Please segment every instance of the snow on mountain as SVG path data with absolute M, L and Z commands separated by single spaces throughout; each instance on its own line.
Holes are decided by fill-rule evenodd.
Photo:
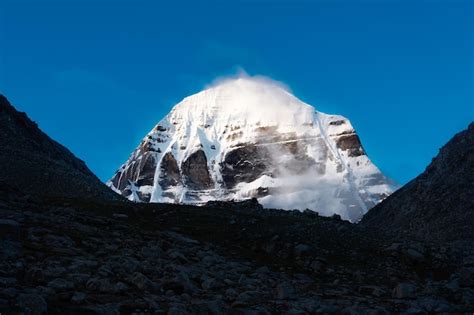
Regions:
M 371 208 L 394 191 L 396 185 L 381 173 L 366 155 L 358 137 L 349 121 L 341 116 L 324 114 L 298 99 L 275 82 L 254 77 L 241 77 L 224 82 L 184 99 L 146 135 L 139 146 L 108 183 L 111 188 L 131 200 L 142 202 L 164 202 L 202 204 L 211 200 L 239 200 L 255 197 L 266 207 L 303 210 L 309 208 L 323 215 L 339 214 L 342 218 L 357 221 Z

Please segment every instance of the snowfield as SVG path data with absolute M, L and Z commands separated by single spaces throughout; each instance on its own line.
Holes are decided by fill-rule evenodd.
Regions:
M 211 200 L 240 200 L 255 197 L 266 207 L 304 210 L 308 208 L 326 216 L 337 214 L 350 221 L 358 221 L 368 210 L 390 194 L 397 188 L 395 183 L 383 175 L 367 156 L 349 120 L 339 115 L 328 115 L 301 101 L 275 82 L 252 77 L 246 77 L 224 81 L 217 85 L 184 99 L 147 134 L 139 146 L 108 183 L 113 190 L 136 202 L 164 202 L 202 204 Z

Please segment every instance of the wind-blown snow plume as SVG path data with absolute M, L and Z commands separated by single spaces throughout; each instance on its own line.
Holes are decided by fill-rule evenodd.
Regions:
M 391 193 L 395 188 L 394 183 L 384 176 L 371 162 L 365 153 L 358 137 L 348 120 L 341 116 L 324 114 L 293 96 L 284 85 L 265 77 L 250 77 L 244 73 L 235 78 L 220 79 L 207 89 L 184 99 L 147 135 L 125 164 L 119 169 L 109 183 L 110 187 L 131 200 L 146 202 L 179 202 L 201 204 L 211 200 L 242 199 L 256 197 L 264 206 L 287 209 L 313 209 L 324 215 L 339 214 L 346 219 L 356 221 L 369 209 Z

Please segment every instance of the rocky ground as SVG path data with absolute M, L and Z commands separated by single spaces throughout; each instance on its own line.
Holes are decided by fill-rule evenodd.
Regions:
M 134 205 L 126 203 L 82 203 L 60 200 L 46 201 L 27 196 L 4 185 L 0 194 L 0 233 L 1 237 L 0 284 L 0 313 L 5 314 L 153 314 L 260 314 L 275 313 L 312 314 L 316 313 L 381 314 L 406 312 L 416 314 L 445 312 L 470 313 L 474 310 L 474 253 L 464 247 L 433 245 L 406 240 L 398 242 L 387 241 L 382 236 L 336 218 L 323 218 L 314 214 L 261 209 L 257 203 L 214 203 L 205 208 L 171 205 Z

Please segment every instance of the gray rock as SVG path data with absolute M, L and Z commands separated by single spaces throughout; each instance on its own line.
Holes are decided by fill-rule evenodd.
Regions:
M 185 315 L 190 314 L 186 309 L 185 305 L 181 303 L 172 303 L 170 306 L 170 307 L 167 314 L 170 315 Z
M 61 263 L 59 262 L 54 264 L 46 266 L 43 269 L 43 273 L 46 278 L 51 278 L 55 277 L 56 278 L 62 275 L 66 272 L 66 268 L 63 267 L 59 265 Z
M 300 244 L 296 246 L 295 245 L 294 251 L 296 256 L 299 257 L 309 253 L 313 250 L 312 249 L 309 245 L 304 244 Z
M 25 315 L 39 315 L 46 314 L 48 309 L 47 304 L 43 297 L 37 294 L 21 294 L 17 299 L 17 303 L 19 307 Z
M 67 277 L 68 280 L 73 282 L 76 285 L 85 285 L 90 278 L 90 275 L 88 274 L 76 273 L 71 273 L 73 274 L 68 274 Z
M 120 313 L 119 309 L 119 305 L 111 303 L 110 304 L 96 305 L 89 306 L 88 305 L 87 310 L 91 311 L 93 314 L 102 315 L 119 315 Z
M 468 267 L 474 267 L 474 255 L 470 255 L 472 256 L 468 256 L 463 259 L 463 266 Z
M 467 290 L 463 290 L 462 301 L 465 305 L 474 305 L 474 290 L 469 290 L 469 289 Z
M 117 282 L 113 287 L 113 292 L 118 294 L 126 292 L 129 288 L 126 284 L 122 282 Z
M 0 291 L 0 296 L 8 298 L 13 298 L 17 296 L 18 294 L 18 290 L 16 288 L 10 287 L 12 288 L 7 288 Z
M 238 295 L 237 289 L 236 291 L 234 288 L 230 288 L 226 290 L 225 293 L 226 298 L 230 300 L 235 300 L 235 299 Z
M 267 266 L 263 266 L 259 268 L 256 271 L 256 273 L 269 273 L 270 271 L 270 270 Z
M 78 258 L 74 259 L 68 268 L 71 271 L 78 271 L 87 270 L 93 268 L 95 269 L 98 265 L 98 262 L 94 260 L 84 259 L 83 259 Z
M 457 293 L 460 287 L 459 284 L 459 280 L 457 279 L 453 279 L 447 283 L 445 287 L 451 291 L 455 293 L 456 291 Z
M 384 295 L 385 291 L 381 288 L 377 286 L 372 286 L 368 285 L 370 286 L 363 286 L 359 287 L 359 293 L 361 293 L 363 295 L 370 295 L 378 297 Z
M 7 258 L 14 258 L 20 255 L 21 251 L 21 243 L 19 242 L 20 236 L 20 225 L 17 221 L 5 219 L 0 219 L 0 257 L 3 256 Z
M 310 263 L 309 268 L 311 271 L 317 274 L 323 272 L 325 268 L 325 263 L 320 260 L 315 260 Z
M 102 277 L 109 277 L 115 274 L 111 266 L 106 264 L 102 266 L 98 269 L 97 274 Z
M 168 251 L 167 254 L 170 258 L 184 264 L 189 263 L 189 261 L 183 254 L 183 253 L 177 250 L 173 249 L 172 249 Z
M 315 314 L 318 309 L 320 306 L 320 301 L 313 297 L 298 303 L 301 305 L 302 309 L 311 314 Z
M 399 283 L 393 290 L 392 295 L 394 298 L 401 299 L 408 299 L 416 297 L 416 286 L 412 284 L 408 283 Z
M 418 306 L 421 307 L 428 312 L 433 313 L 439 313 L 452 311 L 452 308 L 450 304 L 446 301 L 442 299 L 436 298 L 427 297 L 420 299 L 418 302 Z
M 317 314 L 336 314 L 338 312 L 338 308 L 334 305 L 323 305 L 317 309 Z
M 415 249 L 411 248 L 407 249 L 409 250 L 406 250 L 405 254 L 409 260 L 415 263 L 419 263 L 424 261 L 425 259 L 424 255 L 419 251 Z
M 420 308 L 416 306 L 413 306 L 409 308 L 404 312 L 402 314 L 419 315 L 425 314 L 427 313 Z
M 66 291 L 74 289 L 74 283 L 70 281 L 61 278 L 57 278 L 49 282 L 47 286 L 50 288 L 54 289 L 56 291 Z
M 207 256 L 205 256 L 202 260 L 202 262 L 206 265 L 211 266 L 209 265 L 214 265 L 216 262 L 217 261 L 215 256 L 209 255 Z
M 276 289 L 276 295 L 277 299 L 285 300 L 293 298 L 296 292 L 295 289 L 290 283 L 286 282 L 278 285 Z
M 401 250 L 402 246 L 402 244 L 400 243 L 392 243 L 389 247 L 385 248 L 385 251 L 389 253 L 395 253 Z
M 128 219 L 128 215 L 127 214 L 119 213 L 115 213 L 111 216 L 113 216 L 113 218 L 120 219 Z
M 114 291 L 114 288 L 111 282 L 107 279 L 91 278 L 93 279 L 88 280 L 86 284 L 86 288 L 90 290 L 95 291 L 110 293 Z
M 5 239 L 3 240 L 2 241 L 0 237 L 0 257 L 2 256 L 6 258 L 15 258 L 21 255 L 22 251 L 22 246 L 21 242 L 10 239 Z
M 260 282 L 260 280 L 252 278 L 249 277 L 244 274 L 242 274 L 238 281 L 239 285 L 249 288 L 258 286 L 258 285 Z
M 17 279 L 12 277 L 0 277 L 0 286 L 4 287 L 8 287 L 13 286 L 17 283 Z
M 14 240 L 18 240 L 20 236 L 20 225 L 17 221 L 6 219 L 0 219 L 0 240 L 7 239 Z
M 43 268 L 36 267 L 32 267 L 26 271 L 25 279 L 26 281 L 34 284 L 36 283 L 40 283 L 44 281 L 45 277 L 43 270 Z
M 460 269 L 458 273 L 459 277 L 459 282 L 460 286 L 465 287 L 474 287 L 474 267 L 464 267 Z
M 258 291 L 246 291 L 238 295 L 235 301 L 232 305 L 232 307 L 244 307 L 252 305 L 257 303 L 262 297 L 262 293 Z
M 163 253 L 163 250 L 158 246 L 145 246 L 147 247 L 143 247 L 140 252 L 143 257 L 148 258 L 157 258 L 162 257 Z
M 125 274 L 130 274 L 136 271 L 138 268 L 140 264 L 137 260 L 131 257 L 123 256 L 125 257 L 121 257 L 119 261 L 120 266 L 125 272 Z
M 64 235 L 57 235 L 49 234 L 45 236 L 43 240 L 47 246 L 58 248 L 69 248 L 75 246 L 75 244 L 73 240 L 69 237 Z
M 198 314 L 205 314 L 218 315 L 223 314 L 223 308 L 224 304 L 222 301 L 218 300 L 214 300 L 212 301 L 206 301 L 194 303 L 192 304 L 194 311 Z
M 86 300 L 87 296 L 88 295 L 82 292 L 76 292 L 72 295 L 71 300 L 71 302 L 75 304 L 81 304 Z
M 202 282 L 201 287 L 205 290 L 211 290 L 217 288 L 219 286 L 215 278 L 209 278 Z
M 155 287 L 154 283 L 147 277 L 141 273 L 139 272 L 135 272 L 129 280 L 131 283 L 135 285 L 138 289 L 146 291 L 150 291 L 154 289 Z

